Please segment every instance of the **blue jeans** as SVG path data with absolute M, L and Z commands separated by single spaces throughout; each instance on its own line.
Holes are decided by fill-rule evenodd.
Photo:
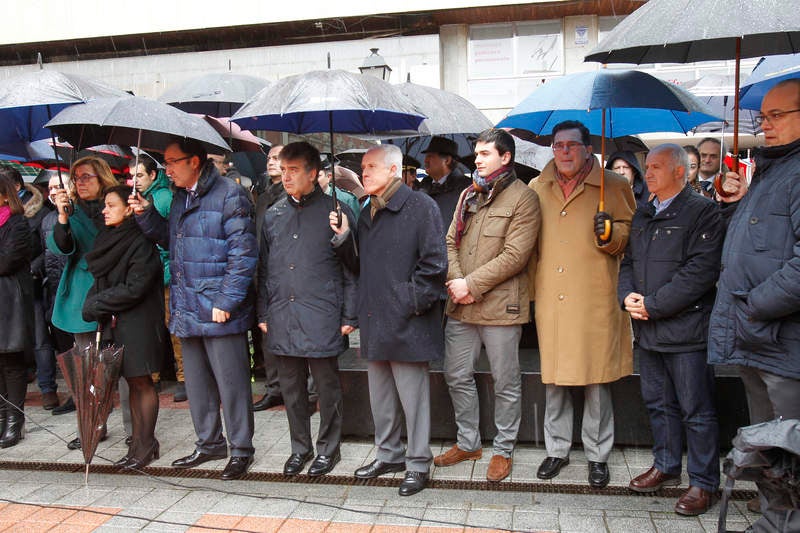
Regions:
M 45 317 L 43 300 L 39 298 L 34 298 L 34 334 L 35 340 L 34 355 L 37 371 L 37 380 L 39 388 L 42 393 L 56 392 L 57 386 L 55 378 L 56 372 L 56 365 L 55 354 L 47 322 Z
M 714 405 L 714 379 L 713 368 L 706 363 L 707 355 L 706 351 L 683 353 L 669 353 L 650 351 L 637 346 L 636 350 L 639 360 L 642 396 L 649 413 L 654 441 L 653 449 L 654 465 L 659 471 L 672 475 L 680 475 L 682 468 L 683 435 L 685 429 L 688 454 L 687 469 L 691 485 L 709 491 L 716 491 L 720 484 L 718 423 Z

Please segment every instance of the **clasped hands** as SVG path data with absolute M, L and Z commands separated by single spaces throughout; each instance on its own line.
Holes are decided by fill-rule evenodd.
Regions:
M 475 301 L 469 290 L 466 280 L 463 278 L 458 278 L 446 282 L 449 297 L 452 301 L 457 304 L 465 305 L 474 303 Z
M 644 296 L 640 294 L 632 292 L 627 295 L 624 300 L 625 310 L 630 313 L 632 318 L 638 320 L 649 320 L 649 315 L 645 306 L 644 300 Z

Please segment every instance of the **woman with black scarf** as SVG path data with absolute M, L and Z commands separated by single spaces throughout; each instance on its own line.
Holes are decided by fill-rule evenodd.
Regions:
M 155 245 L 144 236 L 133 218 L 128 202 L 132 189 L 127 186 L 115 186 L 105 191 L 103 215 L 105 224 L 95 239 L 93 249 L 86 256 L 87 265 L 95 280 L 88 292 L 83 308 L 83 320 L 96 322 L 101 325 L 107 340 L 124 347 L 122 373 L 130 389 L 130 404 L 132 427 L 132 440 L 127 454 L 114 465 L 121 468 L 142 469 L 159 456 L 159 444 L 154 435 L 158 409 L 158 395 L 150 375 L 161 367 L 164 343 L 167 339 L 164 324 L 162 269 L 160 258 Z

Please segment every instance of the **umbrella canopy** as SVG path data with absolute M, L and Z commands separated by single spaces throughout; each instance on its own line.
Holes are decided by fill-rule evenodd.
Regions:
M 650 0 L 617 25 L 586 57 L 586 61 L 605 63 L 683 63 L 712 60 L 733 59 L 737 57 L 737 39 L 741 40 L 739 58 L 800 52 L 800 0 Z
M 800 78 L 800 54 L 787 54 L 762 58 L 753 70 L 743 85 L 740 92 L 740 109 L 760 110 L 761 102 L 764 96 L 773 86 L 782 81 L 793 78 Z
M 490 120 L 477 108 L 467 100 L 456 94 L 446 91 L 409 82 L 393 85 L 394 89 L 411 102 L 417 113 L 426 117 L 419 129 L 419 134 L 428 136 L 456 134 L 477 134 L 493 126 Z
M 539 135 L 551 134 L 553 126 L 565 120 L 578 120 L 585 124 L 592 134 L 611 138 L 649 132 L 678 132 L 685 133 L 699 124 L 717 119 L 709 108 L 701 103 L 688 92 L 673 84 L 635 70 L 600 70 L 592 72 L 581 72 L 550 81 L 539 87 L 514 108 L 496 126 L 503 128 L 521 128 Z
M 608 153 L 613 153 L 619 151 L 630 151 L 636 153 L 649 151 L 647 146 L 640 138 L 633 136 L 624 136 L 607 139 L 605 139 L 605 148 Z M 508 129 L 509 133 L 522 140 L 531 142 L 541 146 L 550 147 L 553 141 L 552 135 L 536 135 L 529 131 L 522 129 Z M 600 153 L 603 142 L 599 135 L 591 135 L 590 140 L 594 152 Z
M 98 342 L 81 349 L 74 347 L 70 350 L 57 356 L 59 366 L 70 390 L 76 406 L 79 436 L 81 441 L 81 449 L 85 460 L 87 480 L 89 467 L 101 437 L 103 428 L 113 406 L 113 393 L 119 378 L 122 363 L 123 349 L 113 346 L 101 349 L 98 334 Z
M 247 130 L 243 130 L 238 124 L 231 122 L 229 118 L 221 117 L 216 117 L 209 115 L 203 115 L 202 118 L 212 126 L 228 143 L 234 152 L 247 152 L 249 151 L 262 152 L 271 146 L 269 142 L 256 136 Z
M 377 135 L 383 134 L 414 135 L 425 117 L 419 114 L 410 102 L 389 84 L 371 76 L 352 73 L 340 70 L 321 70 L 284 78 L 262 90 L 240 108 L 231 119 L 248 130 L 269 130 L 303 134 L 324 132 L 370 134 Z
M 208 74 L 193 78 L 173 88 L 167 90 L 159 96 L 158 101 L 171 105 L 188 113 L 207 115 L 218 117 L 230 117 L 247 101 L 269 84 L 268 80 L 252 76 L 224 72 Z
M 43 125 L 65 107 L 98 98 L 130 96 L 127 93 L 97 81 L 70 74 L 47 70 L 39 70 L 18 75 L 0 81 L 0 152 L 27 157 L 26 143 L 50 137 L 51 133 Z
M 34 168 L 23 164 L 19 160 L 11 159 L 7 159 L 7 157 L 13 157 L 0 154 L 0 168 L 5 167 L 16 169 L 22 177 L 25 183 L 37 183 L 36 179 L 40 172 L 40 168 Z
M 186 113 L 166 104 L 139 97 L 97 99 L 85 104 L 76 105 L 63 110 L 45 125 L 78 149 L 105 144 L 115 144 L 157 151 L 163 151 L 168 144 L 177 138 L 189 138 L 201 142 L 208 152 L 220 154 L 231 150 L 216 131 L 204 119 Z
M 689 82 L 682 86 L 696 96 L 698 100 L 705 104 L 712 110 L 713 114 L 722 118 L 725 122 L 715 121 L 702 124 L 693 129 L 694 133 L 718 133 L 731 129 L 729 125 L 733 122 L 734 91 L 735 81 L 733 75 L 725 75 L 711 74 Z M 739 131 L 751 135 L 757 135 L 761 130 L 755 123 L 755 113 L 743 110 L 740 102 L 739 119 Z

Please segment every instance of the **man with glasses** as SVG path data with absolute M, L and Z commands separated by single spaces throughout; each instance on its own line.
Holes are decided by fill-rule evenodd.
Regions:
M 721 155 L 727 153 L 727 148 L 717 139 L 708 137 L 703 139 L 698 143 L 697 148 L 700 158 L 697 179 L 705 197 L 715 197 L 714 184 L 715 177 L 722 171 L 727 171 L 727 167 L 722 164 Z
M 744 177 L 728 171 L 723 187 L 731 195 L 723 198 L 723 217 L 730 216 L 722 254 L 722 269 L 718 285 L 718 292 L 710 323 L 708 352 L 709 362 L 713 364 L 738 365 L 747 396 L 751 423 L 755 424 L 777 418 L 800 419 L 800 79 L 792 79 L 777 84 L 764 96 L 757 121 L 764 132 L 765 147 L 756 152 L 756 170 L 748 192 Z M 767 508 L 773 495 L 768 486 L 758 485 L 763 516 L 752 526 L 754 531 L 800 531 L 800 510 L 782 511 Z
M 146 235 L 165 248 L 169 247 L 171 260 L 170 301 L 170 332 L 181 339 L 186 387 L 194 427 L 198 438 L 194 452 L 173 462 L 172 467 L 189 468 L 227 457 L 229 445 L 231 457 L 222 474 L 223 481 L 243 477 L 252 461 L 254 425 L 246 333 L 253 320 L 253 301 L 252 280 L 257 261 L 257 250 L 252 215 L 253 207 L 242 187 L 220 175 L 201 144 L 191 139 L 184 139 L 167 145 L 164 160 L 167 173 L 176 187 L 168 222 L 138 194 L 129 199 L 138 223 Z M 226 444 L 219 412 L 221 403 L 228 440 Z
M 617 284 L 620 259 L 627 244 L 632 216 L 636 205 L 630 185 L 624 177 L 610 171 L 605 171 L 592 153 L 588 129 L 579 121 L 565 121 L 553 128 L 553 159 L 530 185 L 539 195 L 542 217 L 538 240 L 539 258 L 534 282 L 535 316 L 540 351 L 542 380 L 546 387 L 546 399 L 544 428 L 547 457 L 538 469 L 537 476 L 542 479 L 554 478 L 568 462 L 573 432 L 573 413 L 570 387 L 583 386 L 584 398 L 582 439 L 589 466 L 588 484 L 596 488 L 606 487 L 610 479 L 607 463 L 615 439 L 610 383 L 632 373 L 632 347 L 630 318 L 617 303 Z M 598 212 L 601 179 L 605 179 L 605 212 Z

